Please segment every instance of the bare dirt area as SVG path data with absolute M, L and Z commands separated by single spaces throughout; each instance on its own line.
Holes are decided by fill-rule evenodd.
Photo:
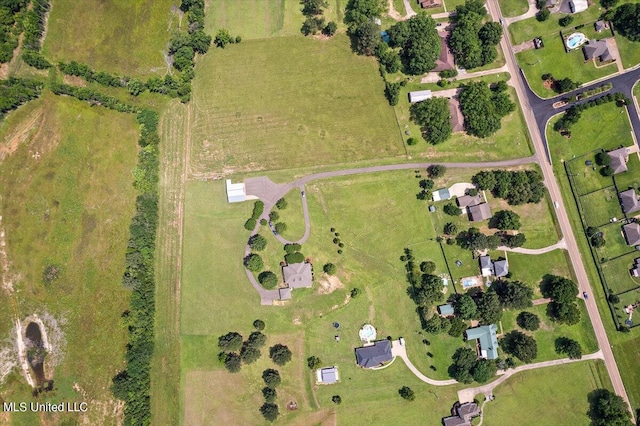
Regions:
M 0 162 L 7 156 L 16 151 L 21 144 L 28 140 L 30 136 L 40 128 L 44 120 L 44 108 L 36 108 L 27 119 L 22 121 L 20 126 L 15 126 L 15 130 L 5 136 L 4 140 L 0 141 Z
M 64 83 L 70 85 L 78 87 L 84 87 L 87 85 L 85 80 L 80 77 L 76 76 L 64 75 L 63 80 Z
M 344 288 L 343 284 L 338 277 L 324 274 L 318 281 L 318 294 L 323 294 L 323 295 L 332 293 L 338 289 Z

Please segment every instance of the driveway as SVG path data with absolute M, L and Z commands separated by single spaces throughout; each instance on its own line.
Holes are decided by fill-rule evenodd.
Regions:
M 537 249 L 530 249 L 519 247 L 515 248 L 511 248 L 503 246 L 498 247 L 498 250 L 504 250 L 502 251 L 512 252 L 531 255 L 538 255 L 546 253 L 553 251 L 557 249 L 567 249 L 566 242 L 564 238 L 557 243 L 543 248 Z
M 393 357 L 400 357 L 414 375 L 424 382 L 436 386 L 445 386 L 455 384 L 458 382 L 454 379 L 444 380 L 437 380 L 431 379 L 425 376 L 412 364 L 407 355 L 406 351 L 406 347 L 400 344 L 398 339 L 397 340 L 392 341 L 392 353 Z

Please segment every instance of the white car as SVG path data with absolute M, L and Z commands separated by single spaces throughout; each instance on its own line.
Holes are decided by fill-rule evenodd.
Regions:
M 403 337 L 400 337 L 399 339 L 399 343 L 401 346 L 405 346 L 405 341 Z

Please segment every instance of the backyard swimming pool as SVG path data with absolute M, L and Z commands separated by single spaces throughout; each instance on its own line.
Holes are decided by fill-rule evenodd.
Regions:
M 587 40 L 586 36 L 582 33 L 576 32 L 578 33 L 572 33 L 566 40 L 566 46 L 570 49 L 574 49 L 580 46 L 586 42 Z

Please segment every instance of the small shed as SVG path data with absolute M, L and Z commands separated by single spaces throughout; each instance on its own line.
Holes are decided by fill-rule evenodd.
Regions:
M 440 304 L 437 308 L 439 313 L 441 316 L 450 316 L 455 314 L 453 306 L 449 303 L 441 305 Z
M 226 188 L 228 203 L 241 202 L 246 200 L 246 189 L 244 183 L 232 183 L 231 179 L 226 179 Z
M 409 95 L 409 101 L 410 103 L 414 103 L 429 99 L 433 96 L 431 90 L 421 90 L 423 91 L 419 91 L 409 92 L 408 97 Z
M 449 190 L 447 188 L 443 188 L 438 190 L 437 190 L 432 193 L 432 199 L 434 202 L 451 199 L 451 195 Z
M 317 370 L 316 377 L 318 383 L 325 384 L 333 384 L 339 381 L 339 376 L 338 369 L 335 365 L 331 367 L 328 367 Z

